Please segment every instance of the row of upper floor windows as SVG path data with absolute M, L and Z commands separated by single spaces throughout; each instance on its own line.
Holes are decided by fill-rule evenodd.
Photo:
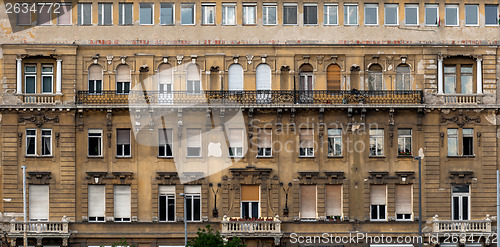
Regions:
M 377 25 L 398 26 L 402 24 L 408 26 L 418 26 L 422 24 L 426 26 L 460 26 L 462 21 L 464 26 L 478 26 L 482 23 L 486 26 L 498 26 L 500 21 L 498 3 L 484 4 L 406 4 L 349 3 L 339 4 L 334 2 L 321 4 L 316 2 L 298 3 L 283 3 L 281 7 L 276 3 L 242 3 L 241 6 L 235 3 L 223 3 L 219 6 L 215 2 L 187 3 L 162 2 L 158 4 L 150 3 L 140 3 L 135 5 L 138 10 L 134 8 L 134 3 L 121 3 L 117 4 L 102 2 L 104 3 L 79 3 L 75 5 L 78 11 L 72 11 L 72 3 L 60 3 L 52 4 L 40 3 L 36 4 L 16 3 L 17 7 L 12 6 L 9 11 L 17 13 L 17 25 L 32 25 L 33 21 L 31 15 L 32 11 L 36 16 L 36 25 L 71 25 L 73 21 L 72 14 L 77 14 L 77 25 L 133 25 L 137 23 L 141 25 L 195 25 L 199 23 L 203 25 L 215 25 L 219 24 L 227 26 L 242 25 L 255 25 L 259 23 L 265 26 L 284 25 L 338 25 L 343 21 L 344 26 L 358 25 L 363 24 L 369 26 Z M 197 8 L 201 8 L 201 21 L 196 12 Z M 218 12 L 222 13 L 219 18 Z

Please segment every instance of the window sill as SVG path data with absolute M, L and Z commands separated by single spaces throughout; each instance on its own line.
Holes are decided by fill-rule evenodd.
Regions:
M 261 159 L 271 159 L 275 157 L 273 156 L 256 156 L 256 158 Z
M 343 156 L 327 156 L 328 159 L 342 159 L 345 157 Z
M 388 222 L 388 220 L 386 219 L 370 219 L 370 222 Z
M 54 156 L 50 155 L 51 156 L 39 155 L 25 155 L 25 158 L 54 158 Z
M 203 157 L 201 156 L 186 156 L 187 159 L 200 159 Z
M 171 156 L 157 156 L 158 159 L 172 159 L 175 157 Z
M 458 159 L 467 158 L 475 158 L 475 155 L 464 155 L 460 156 L 447 156 L 447 158 L 460 158 Z
M 405 159 L 405 158 L 409 159 L 413 159 L 415 157 L 412 155 L 398 155 L 397 158 L 401 158 Z
M 104 156 L 87 156 L 88 159 L 104 159 Z
M 370 159 L 383 159 L 387 157 L 384 156 L 369 156 Z
M 298 156 L 298 158 L 303 159 L 313 159 L 316 157 L 314 156 Z
M 132 159 L 132 156 L 115 156 L 116 159 Z

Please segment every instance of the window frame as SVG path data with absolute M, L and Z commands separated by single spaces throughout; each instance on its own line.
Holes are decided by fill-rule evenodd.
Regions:
M 98 18 L 98 24 L 100 26 L 113 26 L 113 3 L 103 2 L 104 3 L 100 3 L 102 2 L 98 3 L 98 17 L 100 16 L 102 18 Z M 109 13 L 111 18 L 111 22 L 109 24 L 105 24 L 104 21 L 106 19 L 105 16 L 105 6 L 107 5 L 111 5 L 111 12 Z
M 480 16 L 479 9 L 479 5 L 477 4 L 465 4 L 464 11 L 465 16 L 464 20 L 465 26 L 479 26 L 479 14 Z M 467 22 L 469 18 L 467 17 L 468 9 L 469 8 L 466 8 L 471 6 L 475 6 L 476 15 L 475 22 L 476 22 L 475 24 L 471 24 L 467 23 Z
M 307 2 L 308 3 L 303 3 L 303 25 L 306 26 L 315 26 L 319 25 L 319 21 L 318 10 L 319 10 L 318 5 L 317 3 Z M 316 14 L 315 17 L 316 22 L 314 23 L 306 23 L 306 8 L 308 7 L 315 7 L 316 10 L 315 13 Z
M 459 20 L 459 5 L 457 4 L 445 4 L 445 26 L 456 27 L 460 25 Z M 448 15 L 447 11 L 453 9 L 456 11 L 456 19 L 453 21 L 456 21 L 456 24 L 448 24 Z
M 155 4 L 150 2 L 140 2 L 139 5 L 139 25 L 144 26 L 151 26 L 155 25 Z M 141 12 L 142 6 L 147 6 L 145 5 L 150 5 L 151 7 L 151 23 L 149 24 L 143 24 L 141 21 Z
M 257 7 L 256 3 L 243 3 L 242 6 L 242 25 L 252 26 L 257 24 L 257 20 L 256 13 Z M 249 18 L 247 18 L 248 14 L 246 8 L 253 8 L 253 23 L 247 23 L 247 22 Z
M 43 222 L 49 221 L 50 217 L 50 187 L 49 185 L 41 184 L 29 184 L 28 189 L 28 197 L 29 195 L 28 202 L 28 206 L 29 206 L 28 210 L 29 220 L 32 221 L 45 221 Z M 47 192 L 46 205 L 44 205 L 32 203 L 32 196 L 36 196 L 35 195 L 39 196 L 40 194 L 36 193 L 32 193 L 31 189 L 35 187 L 42 188 L 40 187 L 46 188 Z M 43 207 L 47 206 L 46 211 L 47 217 L 45 218 L 32 218 L 32 206 L 35 207 Z
M 343 157 L 343 146 L 342 129 L 340 128 L 328 128 L 327 131 L 327 143 L 328 147 L 327 152 L 327 157 Z M 337 138 L 340 138 L 339 144 L 340 146 L 340 154 L 336 155 L 335 153 L 337 153 L 336 144 L 338 144 L 336 141 Z M 330 151 L 330 140 L 333 140 L 333 146 L 332 144 L 333 149 L 333 153 L 331 152 Z M 339 134 L 336 134 L 332 132 L 332 134 L 330 134 L 330 130 L 336 130 L 339 131 Z
M 161 128 L 159 129 L 158 130 L 158 157 L 163 158 L 172 158 L 173 156 L 173 140 L 167 138 L 167 139 L 165 144 L 162 144 L 161 141 L 161 134 L 163 130 L 165 134 L 168 138 L 168 133 L 169 131 L 173 139 L 173 129 L 171 128 Z M 164 154 L 166 155 L 160 155 L 160 148 L 163 148 L 164 150 Z M 170 146 L 171 155 L 167 155 L 168 153 L 168 146 Z
M 93 10 L 92 3 L 88 3 L 84 2 L 86 3 L 78 3 L 78 10 L 79 8 L 78 15 L 79 13 L 78 20 L 78 25 L 81 26 L 89 26 L 93 25 L 92 14 Z M 88 23 L 84 22 L 86 21 L 84 11 L 84 6 L 90 6 L 90 22 Z
M 216 4 L 214 3 L 203 3 L 201 4 L 202 16 L 202 20 L 201 25 L 216 25 L 215 21 L 216 17 Z M 205 10 L 208 8 L 213 8 L 213 13 L 211 22 L 206 21 L 209 19 L 208 17 L 211 15 L 207 15 L 207 11 Z
M 237 7 L 236 3 L 222 3 L 221 7 L 222 9 L 222 25 L 225 26 L 236 26 L 237 24 Z M 234 10 L 234 18 L 230 19 L 227 12 L 229 8 L 233 8 Z M 232 20 L 233 23 L 230 23 L 227 21 Z
M 395 86 L 396 90 L 404 90 L 402 91 L 408 90 L 412 90 L 412 86 L 411 67 L 407 64 L 399 64 L 396 68 L 396 79 L 395 81 L 396 85 Z M 397 70 L 400 68 L 404 68 L 402 67 L 406 67 L 408 68 L 408 72 L 401 72 Z M 408 77 L 409 84 L 407 89 L 405 83 L 407 77 Z
M 53 94 L 54 80 L 54 65 L 52 64 L 43 64 L 42 62 L 41 67 L 41 82 L 40 80 L 41 86 L 41 93 L 44 94 Z M 45 92 L 44 89 L 44 78 L 50 78 L 50 92 Z M 47 67 L 49 67 L 51 68 L 51 72 L 44 72 L 43 69 Z
M 203 143 L 203 139 L 202 134 L 203 136 L 202 130 L 199 128 L 187 128 L 186 131 L 186 137 L 187 135 L 186 142 L 186 157 L 191 158 L 201 158 L 203 149 L 202 150 Z M 191 130 L 197 130 L 199 134 L 198 133 L 199 139 L 199 146 L 195 146 L 189 142 L 190 134 L 187 132 Z M 190 155 L 189 148 L 198 148 L 198 155 Z
M 188 222 L 201 222 L 203 217 L 202 216 L 202 198 L 201 193 L 186 193 L 185 196 L 184 200 L 187 200 L 186 203 L 190 202 L 192 203 L 191 208 L 191 212 L 188 212 L 186 211 L 187 214 L 185 215 L 187 223 Z M 199 203 L 200 213 L 199 212 L 200 219 L 194 219 L 195 213 L 195 209 L 194 205 L 196 197 L 200 198 L 199 199 Z M 192 216 L 191 217 L 191 220 L 188 219 L 188 215 Z
M 461 144 L 462 150 L 462 156 L 467 157 L 473 157 L 475 156 L 474 151 L 475 151 L 474 146 L 474 129 L 472 128 L 462 128 L 462 146 Z M 470 147 L 472 153 L 470 154 L 466 154 L 466 143 L 465 138 L 471 138 Z M 466 134 L 465 132 L 466 130 L 470 130 L 471 132 L 471 134 Z
M 485 26 L 492 27 L 499 26 L 499 4 L 485 4 L 485 12 L 484 16 L 485 20 Z M 496 22 L 493 24 L 488 24 L 486 21 L 486 11 L 487 7 L 491 7 L 489 6 L 495 6 L 494 9 L 496 10 L 495 19 L 496 17 Z
M 158 221 L 161 222 L 176 222 L 176 206 L 177 200 L 175 190 L 175 185 L 158 185 L 161 186 L 172 186 L 174 190 L 174 193 L 170 192 L 161 192 L 160 188 L 159 186 L 158 201 Z M 160 206 L 162 197 L 165 197 L 165 220 L 162 220 L 161 213 L 161 208 Z M 172 198 L 174 202 L 173 205 L 174 205 L 173 210 L 173 219 L 169 220 L 169 211 L 170 213 L 169 206 L 169 200 L 171 200 Z
M 414 214 L 413 211 L 413 184 L 396 184 L 395 187 L 395 202 L 399 201 L 398 200 L 397 197 L 398 193 L 397 195 L 398 186 L 409 186 L 410 188 L 410 192 L 409 196 L 410 202 L 410 208 L 411 212 L 409 216 L 409 218 L 407 218 L 407 214 L 402 213 L 404 214 L 399 213 L 398 215 L 398 208 L 396 203 L 395 206 L 395 211 L 394 209 L 395 217 L 396 221 L 412 221 L 413 219 Z M 398 218 L 399 214 L 400 215 L 404 216 L 402 218 Z
M 303 128 L 299 129 L 299 158 L 310 158 L 315 157 L 315 151 L 316 151 L 314 147 L 315 146 L 314 138 L 315 130 L 314 128 Z M 307 130 L 307 132 L 312 131 L 311 135 L 312 137 L 312 145 L 313 147 L 303 147 L 302 144 L 303 140 L 301 139 L 302 135 L 306 135 L 300 132 L 304 131 L 302 130 Z
M 237 130 L 241 131 L 241 146 L 231 146 L 231 142 L 227 143 L 230 145 L 228 147 L 229 157 L 234 158 L 240 158 L 244 157 L 244 145 L 245 137 L 244 130 L 241 128 L 229 128 L 229 133 L 231 133 L 231 130 Z M 236 149 L 236 150 L 240 149 L 239 152 L 237 150 L 236 152 L 232 149 Z M 233 137 L 229 137 L 229 140 L 233 139 L 231 138 Z
M 348 3 L 344 4 L 344 26 L 359 26 L 359 5 L 355 3 Z M 349 20 L 351 16 L 350 15 L 348 9 L 353 8 L 351 7 L 355 7 L 356 13 L 356 23 L 350 23 Z
M 339 26 L 339 5 L 336 3 L 325 3 L 323 7 L 323 25 L 328 26 Z M 336 18 L 335 23 L 329 23 L 330 17 L 330 12 L 326 10 L 330 8 L 334 8 L 336 11 Z M 327 22 L 328 19 L 328 24 Z
M 88 193 L 87 194 L 87 198 L 88 220 L 90 222 L 105 222 L 106 212 L 106 190 L 105 185 L 97 184 L 90 184 L 87 189 Z M 90 187 L 93 186 L 98 186 L 104 189 L 104 192 L 103 197 L 104 195 L 103 201 L 103 205 L 98 205 L 101 206 L 104 208 L 103 213 L 104 211 L 104 215 L 102 216 L 91 216 L 90 213 L 90 207 L 91 203 L 90 196 Z
M 181 16 L 180 21 L 180 25 L 183 26 L 192 26 L 196 25 L 196 4 L 191 2 L 183 3 L 181 1 L 180 6 L 180 14 Z M 183 23 L 182 12 L 183 9 L 188 9 L 186 6 L 188 5 L 192 6 L 192 8 L 188 8 L 193 10 L 191 12 L 192 16 L 191 23 Z M 184 8 L 183 6 L 184 4 Z
M 451 219 L 454 220 L 469 220 L 471 217 L 471 197 L 470 184 L 464 184 L 460 185 L 456 184 L 458 185 L 452 185 L 451 188 Z M 463 198 L 468 198 L 467 202 L 468 206 L 467 211 L 468 216 L 467 219 L 464 219 L 463 210 Z M 458 204 L 459 215 L 459 219 L 454 219 L 455 215 L 455 206 L 454 199 L 456 197 L 460 199 L 458 199 L 459 205 Z M 468 192 L 453 192 L 454 188 L 461 186 L 468 186 Z
M 103 89 L 104 70 L 102 66 L 97 64 L 94 64 L 88 67 L 87 80 L 89 94 L 98 95 L 98 94 L 102 94 L 103 90 Z M 99 80 L 91 80 L 90 77 L 90 68 L 93 66 L 98 66 L 100 69 L 101 74 L 100 78 L 102 78 Z M 94 88 L 91 89 L 91 81 L 93 82 Z M 98 83 L 100 86 L 100 90 L 97 90 L 98 86 L 97 88 Z
M 282 21 L 284 26 L 297 26 L 298 24 L 298 4 L 296 3 L 283 3 L 283 17 Z M 291 8 L 295 7 L 295 23 L 285 23 L 285 20 L 287 20 L 287 18 L 285 18 L 285 14 L 289 12 L 285 11 L 285 8 Z
M 25 137 L 25 155 L 28 156 L 37 156 L 37 129 L 35 128 L 27 128 L 25 131 L 26 136 Z M 34 148 L 34 153 L 28 153 L 28 138 L 33 138 Z M 34 135 L 32 134 L 28 134 L 28 131 L 35 131 Z
M 398 128 L 398 145 L 397 149 L 398 156 L 407 157 L 413 157 L 413 137 L 412 139 L 413 132 L 411 128 Z M 402 145 L 404 150 L 408 149 L 407 148 L 406 146 L 407 142 L 408 138 L 410 143 L 410 149 L 409 147 L 410 153 L 411 154 L 406 154 L 406 152 L 402 153 L 400 149 L 399 148 L 401 144 L 400 140 L 401 142 L 402 140 Z M 409 130 L 409 133 L 411 134 L 400 134 L 400 130 Z
M 175 2 L 161 2 L 160 5 L 160 25 L 167 26 L 171 26 L 175 25 Z M 168 6 L 170 3 L 172 10 L 172 19 L 169 21 L 172 23 L 163 23 L 162 12 L 163 9 L 169 9 L 166 7 L 162 7 L 164 6 Z
M 45 129 L 41 129 L 41 156 L 45 156 L 48 157 L 53 156 L 53 140 L 52 133 L 53 133 L 52 129 L 43 128 Z M 46 153 L 45 155 L 44 149 L 45 145 L 44 140 L 47 139 L 48 137 L 49 145 L 49 153 Z M 49 131 L 50 133 L 49 135 L 45 134 L 44 135 L 44 131 Z
M 131 210 L 132 204 L 132 196 L 131 185 L 114 185 L 113 188 L 113 214 L 114 222 L 131 222 L 132 214 Z M 116 195 L 117 190 L 115 189 L 118 187 L 128 187 L 128 192 L 127 194 L 129 198 L 128 198 L 130 201 L 130 218 L 126 217 L 116 217 L 117 215 L 117 193 Z M 122 204 L 123 204 L 123 202 L 119 203 Z
M 272 149 L 273 143 L 273 133 L 272 128 L 259 128 L 259 132 L 257 133 L 259 137 L 258 137 L 260 140 L 260 136 L 262 133 L 266 133 L 266 135 L 268 135 L 270 139 L 270 147 L 260 147 L 260 142 L 257 143 L 257 153 L 256 157 L 259 158 L 273 157 L 273 147 Z M 262 152 L 259 151 L 263 150 L 262 151 Z
M 103 133 L 102 129 L 88 129 L 87 132 L 87 156 L 90 157 L 103 157 Z M 90 138 L 95 138 L 99 139 L 98 145 L 97 149 L 99 154 L 95 155 L 91 155 L 90 152 Z M 90 136 L 90 134 L 99 134 L 99 136 Z
M 418 26 L 420 25 L 419 21 L 419 17 L 420 7 L 418 3 L 416 4 L 412 4 L 406 3 L 405 6 L 405 25 L 408 26 Z M 415 8 L 417 12 L 416 15 L 416 23 L 409 23 L 407 22 L 408 18 L 407 13 L 409 12 L 406 10 L 411 8 Z
M 117 128 L 116 131 L 116 157 L 120 158 L 124 158 L 131 157 L 132 155 L 132 132 L 130 128 Z M 119 143 L 119 137 L 120 139 L 119 131 L 127 131 L 128 129 L 128 143 Z M 127 146 L 128 144 L 128 154 L 126 154 Z M 121 150 L 121 154 L 119 154 L 118 150 Z
M 384 129 L 370 129 L 369 132 L 369 140 L 370 150 L 369 157 L 385 157 L 385 152 L 384 154 L 385 148 L 385 133 Z M 378 150 L 375 150 L 375 154 L 372 154 L 372 139 L 375 143 L 375 149 L 379 143 L 380 144 L 379 142 L 381 142 L 381 150 L 379 153 Z M 372 131 L 377 131 L 382 131 L 380 135 L 380 133 L 378 134 L 375 132 L 372 133 Z
M 424 24 L 425 26 L 434 27 L 438 27 L 440 23 L 439 8 L 439 4 L 425 4 L 424 7 L 424 12 L 425 10 L 424 17 Z M 428 12 L 426 11 L 429 9 L 436 9 L 436 24 L 428 24 L 427 21 Z
M 392 3 L 387 3 L 385 4 L 384 5 L 384 25 L 387 26 L 399 26 L 399 6 L 396 2 L 396 4 Z M 395 8 L 396 10 L 396 14 L 395 18 L 396 22 L 395 24 L 389 24 L 387 23 L 387 19 L 388 15 L 387 14 L 387 9 L 390 8 Z
M 262 25 L 265 26 L 274 26 L 278 25 L 278 21 L 277 4 L 275 3 L 263 3 L 262 8 Z M 265 10 L 269 10 L 270 9 L 274 9 L 274 14 L 275 12 L 274 19 L 274 23 L 270 23 L 269 20 L 270 22 L 269 14 L 270 12 Z
M 384 201 L 385 199 L 385 204 L 372 204 L 371 200 L 372 192 L 370 189 L 370 221 L 380 222 L 387 221 L 388 217 L 387 213 L 388 209 L 387 204 L 388 204 L 388 200 L 387 195 L 388 197 L 387 189 L 387 185 L 385 184 L 383 185 L 375 185 L 378 186 L 384 186 L 385 188 L 385 196 Z M 384 210 L 383 210 L 385 218 L 380 218 L 381 214 L 382 210 L 381 211 L 381 207 L 382 205 Z M 374 206 L 377 211 L 376 214 L 377 218 L 373 218 L 373 214 Z M 372 183 L 371 187 L 375 186 Z
M 379 5 L 376 3 L 365 3 L 364 6 L 363 11 L 364 9 L 364 25 L 367 26 L 378 26 L 379 24 Z M 367 23 L 367 19 L 369 19 L 367 13 L 367 9 L 372 9 L 370 8 L 375 8 L 376 12 L 376 14 L 375 18 L 376 22 L 375 24 L 371 23 Z
M 443 63 L 443 90 L 444 94 L 467 94 L 461 91 L 463 87 L 462 82 L 462 78 L 465 74 L 471 76 L 472 80 L 471 90 L 471 94 L 477 94 L 477 65 L 475 60 L 467 58 L 447 58 Z M 455 81 L 454 84 L 455 88 L 454 92 L 447 92 L 446 87 L 446 77 L 454 76 Z M 472 73 L 462 72 L 462 68 L 465 67 L 472 68 Z M 455 71 L 454 73 L 446 72 L 446 67 L 454 67 Z
M 32 5 L 31 4 L 33 3 L 24 2 L 23 3 L 19 3 L 22 8 L 16 15 L 16 25 L 19 26 L 31 26 L 32 24 L 31 17 L 31 13 L 30 9 Z M 22 14 L 27 15 L 27 23 L 20 23 L 20 18 Z M 22 9 L 25 9 L 23 8 L 27 8 L 27 10 L 25 14 Z
M 39 26 L 50 26 L 53 24 L 52 21 L 52 16 L 53 12 L 52 7 L 47 7 L 48 11 L 44 10 L 44 7 L 47 5 L 51 6 L 51 5 L 44 2 L 37 2 L 36 9 L 36 25 Z M 41 15 L 39 14 L 48 14 L 49 18 L 48 22 L 45 24 L 41 24 L 39 19 Z M 39 6 L 43 6 L 42 7 L 40 11 Z
M 60 23 L 60 16 L 64 13 L 60 13 L 62 12 L 56 14 L 56 21 L 57 25 L 64 26 L 68 26 L 72 25 L 72 3 L 70 2 L 60 2 L 61 9 L 64 9 L 63 6 L 71 6 L 68 12 L 66 13 L 69 13 L 69 17 L 70 19 L 69 24 L 64 24 Z
M 118 25 L 121 26 L 133 26 L 134 24 L 134 18 L 133 20 L 134 14 L 134 3 L 130 3 L 124 2 L 126 3 L 119 3 L 118 8 L 119 6 L 119 21 Z M 131 19 L 131 23 L 129 24 L 125 24 L 126 17 L 126 13 L 125 8 L 128 5 L 132 5 L 132 10 L 130 18 Z
M 25 64 L 24 65 L 24 87 L 23 92 L 24 94 L 37 94 L 37 82 L 38 68 L 38 64 L 27 63 Z M 29 93 L 27 91 L 28 86 L 27 83 L 27 78 L 29 77 L 34 77 L 34 91 L 33 93 L 29 92 Z M 35 69 L 35 71 L 33 72 L 29 72 L 27 71 L 27 67 L 34 67 Z

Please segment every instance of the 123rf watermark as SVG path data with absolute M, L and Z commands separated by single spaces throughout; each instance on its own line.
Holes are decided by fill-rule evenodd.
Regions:
M 347 235 L 339 235 L 328 233 L 324 233 L 320 235 L 302 235 L 295 233 L 290 233 L 290 243 L 295 244 L 358 244 L 362 243 L 375 244 L 414 244 L 423 243 L 424 238 L 419 236 L 401 235 L 370 234 L 368 233 L 350 233 Z

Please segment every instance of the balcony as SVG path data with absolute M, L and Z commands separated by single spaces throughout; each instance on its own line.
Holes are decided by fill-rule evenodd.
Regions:
M 421 90 L 408 90 L 396 91 L 382 90 L 378 91 L 340 90 L 325 90 L 303 91 L 277 90 L 270 90 L 268 91 L 204 91 L 197 93 L 185 91 L 160 92 L 158 91 L 131 91 L 127 94 L 120 94 L 113 91 L 90 92 L 88 91 L 78 91 L 76 100 L 78 105 L 143 105 L 147 104 L 152 105 L 200 105 L 204 104 L 217 105 L 262 106 L 312 105 L 329 105 L 370 104 L 374 105 L 395 104 L 423 104 L 423 94 Z
M 55 104 L 56 100 L 55 99 L 56 96 L 52 94 L 24 94 L 20 97 L 22 97 L 22 102 L 25 104 Z
M 69 237 L 70 234 L 68 226 L 68 221 L 55 222 L 41 221 L 29 221 L 25 223 L 13 220 L 10 223 L 10 227 L 8 233 L 8 237 L 22 237 L 26 229 L 27 237 Z
M 232 237 L 247 238 L 249 237 L 254 238 L 258 237 L 263 238 L 274 238 L 276 244 L 279 244 L 281 238 L 283 234 L 281 230 L 281 222 L 278 216 L 275 217 L 271 220 L 243 220 L 239 219 L 235 220 L 228 219 L 225 215 L 221 223 L 222 227 L 221 235 L 228 237 Z
M 458 104 L 462 105 L 469 104 L 479 104 L 481 103 L 482 95 L 474 94 L 445 94 L 439 97 L 441 97 L 441 102 L 447 104 Z
M 433 233 L 467 233 L 471 232 L 478 233 L 491 233 L 492 229 L 491 225 L 492 221 L 488 216 L 483 220 L 439 220 L 437 214 L 433 219 L 432 223 L 433 225 Z

